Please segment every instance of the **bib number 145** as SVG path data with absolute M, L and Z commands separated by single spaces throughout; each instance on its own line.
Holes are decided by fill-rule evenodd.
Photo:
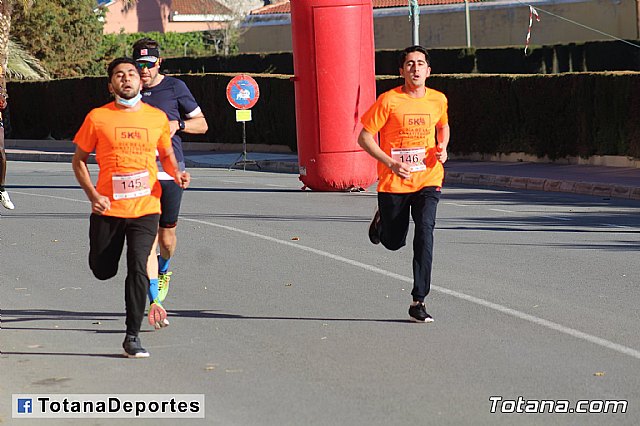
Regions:
M 124 174 L 113 174 L 112 176 L 113 194 L 114 200 L 136 198 L 148 195 L 150 195 L 151 191 L 149 185 L 149 172 L 145 170 L 143 171 Z

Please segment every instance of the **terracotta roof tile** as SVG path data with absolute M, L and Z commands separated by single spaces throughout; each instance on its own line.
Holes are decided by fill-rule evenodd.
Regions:
M 278 2 L 252 11 L 251 15 L 272 14 L 286 14 L 290 13 L 290 4 L 289 0 L 282 0 Z M 397 7 L 408 7 L 408 0 L 372 0 L 374 9 Z M 466 0 L 418 0 L 418 4 L 422 6 L 434 5 L 463 4 Z M 469 0 L 470 3 L 479 3 L 489 0 Z
M 290 5 L 288 0 L 283 1 L 279 1 L 267 6 L 265 6 L 254 10 L 249 13 L 253 15 L 258 14 L 273 14 L 290 13 Z
M 172 0 L 171 5 L 171 11 L 183 15 L 230 15 L 234 13 L 228 8 L 215 0 Z

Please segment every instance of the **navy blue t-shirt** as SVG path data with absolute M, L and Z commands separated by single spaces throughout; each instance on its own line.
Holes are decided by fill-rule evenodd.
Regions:
M 141 94 L 144 102 L 165 112 L 170 121 L 179 120 L 183 117 L 190 118 L 202 112 L 187 86 L 183 81 L 173 77 L 168 76 L 164 76 L 163 80 L 156 86 L 142 89 Z M 184 157 L 181 138 L 178 131 L 172 138 L 172 146 L 175 154 L 176 160 L 180 163 L 184 164 Z

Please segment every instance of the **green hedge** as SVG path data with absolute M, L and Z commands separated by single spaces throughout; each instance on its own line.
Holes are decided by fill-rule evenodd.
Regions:
M 78 79 L 64 79 L 41 82 L 8 82 L 7 86 L 10 98 L 12 137 L 16 139 L 43 139 L 47 138 L 62 139 L 71 139 L 82 123 L 85 116 L 93 107 L 107 103 L 110 99 L 107 89 L 107 77 L 86 77 Z
M 640 93 L 640 72 L 620 72 L 616 73 L 572 73 L 552 75 L 434 75 L 428 81 L 429 86 L 445 93 L 449 100 L 449 116 L 452 129 L 452 152 L 457 153 L 500 153 L 521 152 L 558 159 L 568 156 L 619 155 L 640 158 L 640 101 L 635 94 Z M 105 77 L 96 77 L 45 82 L 9 83 L 13 137 L 19 139 L 72 138 L 89 110 L 108 101 Z M 288 75 L 254 75 L 260 87 L 260 100 L 253 109 L 253 121 L 247 123 L 247 143 L 258 144 L 287 145 L 296 151 L 294 87 Z M 233 74 L 195 74 L 177 76 L 187 83 L 200 105 L 209 123 L 209 133 L 190 139 L 221 143 L 242 143 L 241 127 L 235 120 L 235 112 L 226 99 L 226 87 Z M 376 80 L 378 94 L 402 83 L 401 79 L 388 77 Z
M 640 71 L 640 50 L 622 41 L 599 41 L 577 44 L 542 46 L 531 46 L 529 53 L 525 55 L 522 47 L 480 48 L 446 48 L 429 50 L 434 73 L 443 74 L 491 73 L 546 74 L 569 72 L 588 72 L 625 70 Z M 243 72 L 248 73 L 293 74 L 293 54 L 289 52 L 232 54 L 228 56 L 216 55 L 210 34 L 202 32 L 162 33 L 157 32 L 124 34 L 108 34 L 103 36 L 90 66 L 82 68 L 85 74 L 105 75 L 107 63 L 117 56 L 130 56 L 133 43 L 142 37 L 151 37 L 159 42 L 164 57 L 163 70 L 173 74 Z M 375 71 L 377 75 L 398 75 L 397 58 L 400 50 L 376 50 L 375 55 Z
M 163 56 L 168 58 L 184 56 L 185 49 L 188 55 L 202 56 L 207 55 L 213 55 L 215 51 L 207 39 L 206 32 L 190 32 L 180 33 L 172 32 L 162 33 L 155 31 L 156 32 L 136 33 L 105 34 L 102 38 L 100 52 L 107 62 L 109 59 L 121 56 L 130 56 L 132 51 L 132 47 L 135 42 L 143 37 L 147 37 L 155 40 L 159 43 Z
M 236 72 L 266 74 L 293 74 L 293 64 L 292 53 L 288 52 L 281 53 L 261 54 L 257 53 L 251 54 L 243 54 L 224 56 L 190 57 L 168 58 L 163 61 L 163 71 L 175 74 L 198 73 L 217 73 Z
M 461 48 L 429 49 L 434 74 L 553 74 L 569 72 L 634 71 L 640 71 L 640 50 L 621 41 L 600 41 L 576 44 L 545 46 L 531 46 L 526 56 L 522 47 L 512 47 L 471 49 Z M 293 55 L 290 51 L 265 54 L 250 53 L 227 56 L 179 57 L 165 59 L 164 68 L 169 72 L 178 74 L 193 73 L 210 73 L 231 72 L 293 74 Z M 376 50 L 375 55 L 375 75 L 398 75 L 397 59 L 401 50 Z
M 293 84 L 290 80 L 290 76 L 272 75 L 267 76 L 253 75 L 260 88 L 259 102 L 252 108 L 252 121 L 246 123 L 246 136 L 248 144 L 288 145 L 293 151 L 297 151 L 296 142 L 295 109 L 293 90 Z M 215 74 L 199 75 L 185 75 L 179 76 L 188 86 L 201 107 L 209 124 L 209 131 L 206 137 L 206 141 L 216 143 L 242 143 L 242 125 L 235 121 L 235 108 L 229 104 L 226 98 L 226 87 L 233 75 Z M 191 136 L 188 140 L 196 141 L 202 140 L 202 136 Z
M 88 77 L 80 79 L 68 79 L 45 82 L 12 82 L 8 84 L 11 106 L 12 139 L 41 139 L 52 138 L 62 140 L 71 140 L 81 125 L 85 115 L 93 108 L 107 103 L 110 99 L 107 90 L 107 77 Z M 296 151 L 295 108 L 293 101 L 293 85 L 290 80 L 290 76 L 254 76 L 260 87 L 260 100 L 252 110 L 253 121 L 246 123 L 247 143 L 257 144 L 288 145 Z M 218 143 L 242 143 L 242 126 L 235 121 L 235 110 L 226 99 L 226 86 L 233 75 L 214 74 L 194 75 L 177 76 L 186 82 L 207 118 L 210 131 L 205 135 L 186 135 L 185 140 Z

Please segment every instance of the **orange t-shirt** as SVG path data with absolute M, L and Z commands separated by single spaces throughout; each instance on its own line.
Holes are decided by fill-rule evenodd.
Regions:
M 379 179 L 378 192 L 403 193 L 416 192 L 427 186 L 442 186 L 444 175 L 443 165 L 436 159 L 436 147 L 435 130 L 448 124 L 447 99 L 443 93 L 427 88 L 424 98 L 413 98 L 404 93 L 401 86 L 381 94 L 375 103 L 362 117 L 361 121 L 366 131 L 374 135 L 380 132 L 380 147 L 387 155 L 392 156 L 392 150 L 404 149 L 405 153 L 418 152 L 418 156 L 424 155 L 424 163 L 427 170 L 413 171 L 409 179 L 403 179 L 393 173 L 390 169 L 379 161 L 377 166 Z M 420 154 L 421 147 L 425 150 Z
M 100 167 L 96 188 L 99 194 L 110 197 L 111 207 L 104 215 L 125 218 L 135 218 L 161 212 L 160 203 L 161 187 L 157 179 L 156 148 L 167 149 L 171 147 L 170 129 L 166 114 L 160 110 L 143 103 L 140 111 L 128 112 L 119 109 L 112 103 L 93 109 L 86 117 L 81 127 L 74 138 L 74 143 L 85 152 L 95 152 L 97 162 Z M 124 192 L 123 187 L 133 187 L 142 183 L 143 187 L 142 195 L 128 193 L 126 198 L 119 194 Z M 118 193 L 118 199 L 114 199 L 114 192 Z

